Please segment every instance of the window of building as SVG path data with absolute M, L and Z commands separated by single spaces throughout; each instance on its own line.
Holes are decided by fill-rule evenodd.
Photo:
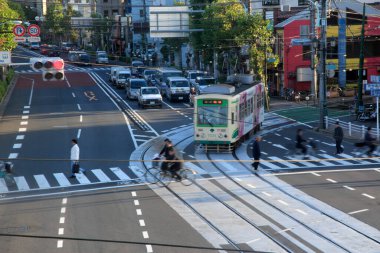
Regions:
M 140 17 L 144 17 L 144 10 L 142 9 L 140 9 Z
M 298 6 L 307 5 L 309 4 L 309 0 L 298 0 Z
M 310 45 L 306 45 L 302 47 L 302 56 L 304 61 L 311 60 L 311 47 Z
M 263 0 L 262 3 L 263 6 L 269 6 L 278 5 L 280 4 L 280 0 Z
M 309 34 L 310 34 L 309 30 L 310 26 L 308 25 L 301 25 L 300 28 L 300 38 L 309 38 Z
M 108 17 L 109 16 L 108 11 L 109 10 L 104 10 L 103 15 L 104 17 Z
M 113 16 L 118 15 L 118 10 L 117 9 L 113 9 L 112 12 L 112 14 Z

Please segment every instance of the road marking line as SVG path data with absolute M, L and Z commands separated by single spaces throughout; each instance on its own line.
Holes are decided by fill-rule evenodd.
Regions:
M 29 114 L 31 112 L 29 110 L 25 110 L 24 112 L 23 110 L 23 114 Z
M 145 225 L 145 221 L 143 219 L 139 220 L 139 222 L 140 226 L 144 227 Z
M 24 106 L 24 109 L 30 109 L 30 106 Z
M 81 131 L 83 130 L 79 129 L 78 128 L 77 139 L 79 139 L 81 135 Z
M 278 157 L 274 156 L 267 157 L 270 158 L 268 159 L 275 160 L 273 161 L 284 165 L 289 168 L 296 168 L 300 167 L 296 165 L 289 162 L 283 160 Z
M 26 120 L 29 119 L 29 116 L 25 115 L 21 117 L 22 120 Z
M 18 132 L 26 132 L 27 128 L 19 128 Z
M 17 135 L 16 138 L 16 140 L 23 140 L 25 136 L 26 135 Z
M 89 184 L 91 183 L 89 179 L 82 173 L 78 173 L 77 175 L 76 173 L 76 178 L 80 184 Z
M 53 173 L 53 174 L 60 186 L 70 186 L 71 184 L 63 173 Z
M 78 103 L 77 105 L 79 112 L 81 109 L 81 107 Z
M 257 188 L 255 186 L 251 184 L 248 184 L 246 185 L 252 188 Z
M 375 199 L 375 197 L 365 193 L 362 194 L 362 195 L 371 199 Z
M 140 205 L 139 200 L 134 200 L 134 204 L 135 206 L 139 206 Z
M 18 153 L 10 153 L 8 157 L 8 159 L 16 159 L 18 157 Z
M 260 152 L 263 153 L 261 154 L 268 155 L 268 153 L 264 152 Z M 253 149 L 252 147 L 251 149 Z
M 76 96 L 74 92 L 72 92 L 72 95 L 75 99 Z
M 83 122 L 83 115 L 80 115 L 80 122 Z
M 65 80 L 69 88 L 71 88 L 71 86 L 68 80 L 66 78 Z
M 63 198 L 62 200 L 62 204 L 67 204 L 67 198 Z
M 142 213 L 141 209 L 136 209 L 136 212 L 139 217 L 140 215 L 141 217 Z
M 324 157 L 325 158 L 330 159 L 337 163 L 339 163 L 343 165 L 351 165 L 353 164 L 349 162 L 344 160 L 340 160 L 335 157 L 331 156 L 327 154 L 321 154 L 320 156 Z
M 58 240 L 57 243 L 57 248 L 62 248 L 63 246 L 63 240 Z
M 28 121 L 22 121 L 21 120 L 20 125 L 28 125 Z
M 121 180 L 130 180 L 130 177 L 125 173 L 118 167 L 113 167 L 109 169 Z
M 9 191 L 5 181 L 4 178 L 0 178 L 0 192 L 7 192 Z
M 18 149 L 22 147 L 22 144 L 21 143 L 17 143 L 13 145 L 13 149 Z
M 144 239 L 148 239 L 149 237 L 149 235 L 147 231 L 144 231 L 142 232 L 143 236 Z
M 105 182 L 109 182 L 112 180 L 100 169 L 93 169 L 95 170 L 91 170 L 94 175 L 100 180 L 98 181 Z
M 264 191 L 262 193 L 267 196 L 269 197 L 273 196 L 272 195 Z
M 315 172 L 310 173 L 316 176 L 320 177 L 321 175 Z
M 332 163 L 327 161 L 321 160 L 318 158 L 314 156 L 309 156 L 309 159 L 314 161 L 315 162 L 319 163 L 326 166 L 334 166 L 336 165 Z
M 354 211 L 347 213 L 351 215 L 354 214 L 364 212 L 370 210 L 368 209 L 362 209 L 360 210 Z
M 43 174 L 39 174 L 41 175 L 34 175 L 35 180 L 37 183 L 40 189 L 41 188 L 50 188 L 50 184 L 48 182 L 46 178 Z
M 284 205 L 288 206 L 289 204 L 286 202 L 282 200 L 277 200 L 278 202 Z
M 236 178 L 234 179 L 241 182 L 242 180 L 238 178 Z
M 193 120 L 190 116 L 189 119 L 189 120 Z
M 260 238 L 259 238 L 246 242 L 246 244 L 250 244 L 258 241 L 262 239 Z
M 307 213 L 302 210 L 298 209 L 296 209 L 296 211 L 304 215 L 307 215 Z
M 375 169 L 375 171 L 380 172 L 380 169 Z
M 279 233 L 283 233 L 289 231 L 293 230 L 291 229 L 293 228 L 287 228 L 285 229 L 284 229 L 278 232 Z
M 345 185 L 343 187 L 349 190 L 354 191 L 356 189 Z
M 147 253 L 152 253 L 153 251 L 153 249 L 151 245 L 146 245 L 147 251 Z
M 291 138 L 285 137 L 283 137 L 287 140 L 291 140 Z
M 66 213 L 66 207 L 62 207 L 61 210 L 62 215 L 63 214 Z
M 194 159 L 195 157 L 191 155 L 188 155 L 189 157 Z
M 58 233 L 58 235 L 63 235 L 64 233 L 64 228 L 59 228 Z
M 282 136 L 280 134 L 276 133 L 274 134 L 277 136 Z
M 133 197 L 136 197 L 137 195 L 135 191 L 132 191 L 131 193 Z
M 62 224 L 66 223 L 65 222 L 65 217 L 60 217 L 59 223 Z
M 337 183 L 338 182 L 332 179 L 328 178 L 326 180 L 333 183 Z

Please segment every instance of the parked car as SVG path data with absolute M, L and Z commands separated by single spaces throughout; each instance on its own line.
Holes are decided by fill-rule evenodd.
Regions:
M 159 90 L 155 87 L 141 87 L 138 93 L 137 100 L 138 98 L 138 105 L 143 107 L 143 108 L 147 106 L 157 106 L 162 107 L 162 97 Z
M 138 98 L 138 94 L 141 87 L 148 87 L 147 82 L 143 79 L 133 78 L 129 78 L 125 86 L 126 98 L 129 99 L 136 99 Z

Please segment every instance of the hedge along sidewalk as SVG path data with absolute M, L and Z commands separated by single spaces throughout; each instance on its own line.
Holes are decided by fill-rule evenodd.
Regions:
M 6 108 L 9 102 L 11 95 L 12 94 L 16 83 L 19 77 L 17 73 L 16 75 L 14 72 L 15 71 L 11 69 L 8 73 L 5 81 L 0 81 L 0 87 L 4 87 L 5 88 L 0 88 L 0 120 L 1 120 L 4 114 Z

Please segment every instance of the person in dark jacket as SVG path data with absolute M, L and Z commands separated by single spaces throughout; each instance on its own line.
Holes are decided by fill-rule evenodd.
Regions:
M 253 144 L 253 147 L 252 154 L 254 161 L 252 164 L 254 170 L 258 170 L 259 162 L 261 156 L 261 152 L 259 142 L 261 141 L 261 137 L 259 136 L 257 136 Z
M 172 148 L 173 147 L 172 142 L 168 139 L 166 139 L 164 140 L 165 144 L 163 148 L 159 154 L 160 156 L 164 156 L 165 160 L 169 155 L 169 151 L 171 147 Z M 163 171 L 168 169 L 168 163 L 163 161 L 161 165 L 161 168 Z
M 166 160 L 171 161 L 166 163 L 170 163 L 170 167 L 168 167 L 168 169 L 170 172 L 173 178 L 180 180 L 182 179 L 178 172 L 181 168 L 182 165 L 179 158 L 177 156 L 173 147 L 169 147 L 168 150 L 168 155 L 166 158 Z
M 364 139 L 365 143 L 369 148 L 368 152 L 367 150 L 367 155 L 371 157 L 374 150 L 375 150 L 376 146 L 375 142 L 376 140 L 376 138 L 372 135 L 371 130 L 373 128 L 369 127 L 368 126 L 367 131 L 365 134 L 365 138 Z
M 307 142 L 304 138 L 303 136 L 303 132 L 302 129 L 297 129 L 296 142 L 296 148 L 301 149 L 304 156 L 306 157 L 307 155 L 307 148 L 306 146 Z
M 343 153 L 344 150 L 341 145 L 343 140 L 344 135 L 342 127 L 340 126 L 338 120 L 335 125 L 334 134 L 334 136 L 333 136 L 336 142 L 336 154 L 340 154 Z

